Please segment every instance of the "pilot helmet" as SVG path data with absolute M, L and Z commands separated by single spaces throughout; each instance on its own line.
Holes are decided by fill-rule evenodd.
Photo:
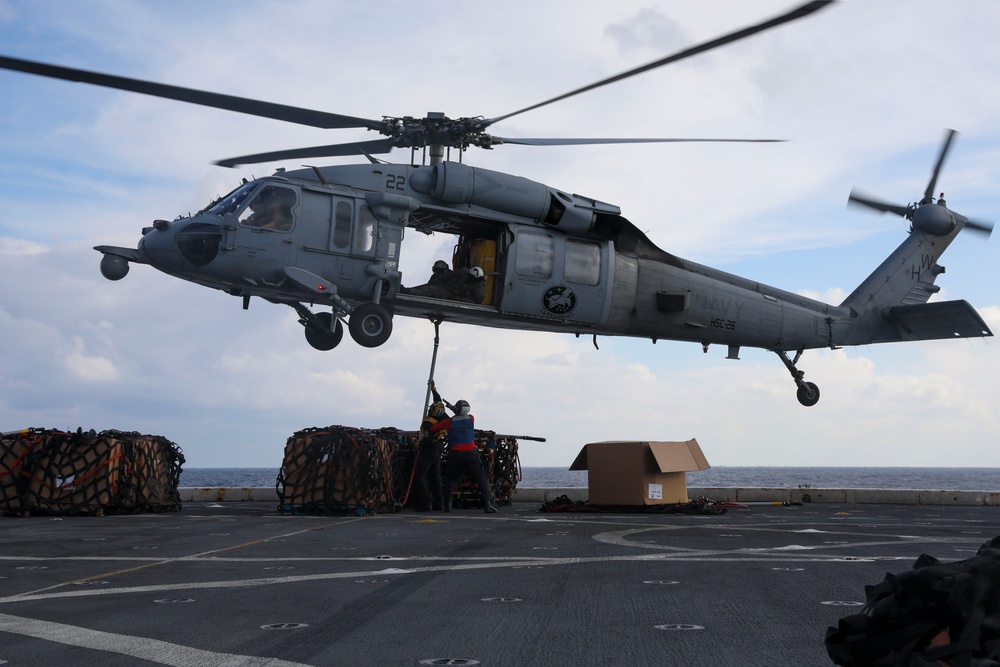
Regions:
M 460 416 L 464 416 L 470 414 L 470 405 L 467 401 L 463 399 L 456 402 L 454 406 L 455 414 Z
M 483 269 L 477 266 L 475 266 L 470 269 L 470 276 L 477 280 L 483 279 L 485 275 Z
M 443 260 L 438 260 L 433 264 L 432 271 L 435 273 L 446 271 L 448 268 L 448 264 Z

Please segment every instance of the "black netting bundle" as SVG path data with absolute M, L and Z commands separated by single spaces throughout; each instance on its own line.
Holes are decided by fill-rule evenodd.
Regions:
M 928 555 L 921 555 L 909 571 L 897 574 L 887 574 L 881 584 L 865 587 L 867 603 L 861 612 L 840 619 L 838 626 L 828 628 L 825 647 L 835 664 L 852 667 L 992 667 L 1000 666 L 1000 536 L 984 544 L 974 557 L 958 562 L 944 563 Z
M 42 429 L 29 429 L 18 433 L 5 435 L 0 442 L 0 511 L 9 514 L 41 513 L 46 514 L 94 514 L 172 511 L 180 509 L 181 501 L 177 489 L 184 457 L 177 445 L 163 437 L 116 431 L 82 431 L 70 432 Z

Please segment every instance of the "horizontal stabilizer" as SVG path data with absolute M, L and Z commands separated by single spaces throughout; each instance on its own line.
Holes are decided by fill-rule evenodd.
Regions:
M 888 313 L 891 319 L 897 323 L 906 340 L 929 340 L 994 336 L 978 312 L 969 303 L 963 300 L 908 305 L 902 305 L 889 308 Z

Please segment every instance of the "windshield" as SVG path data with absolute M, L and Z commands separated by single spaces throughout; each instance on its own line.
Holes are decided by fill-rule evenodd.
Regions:
M 257 186 L 257 182 L 252 182 L 245 184 L 228 194 L 222 197 L 209 205 L 207 212 L 221 216 L 234 211 L 244 202 L 246 198 Z

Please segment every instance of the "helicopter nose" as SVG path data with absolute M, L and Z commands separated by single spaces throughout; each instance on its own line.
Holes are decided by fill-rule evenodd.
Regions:
M 184 225 L 175 225 L 175 234 L 176 246 L 181 256 L 191 265 L 195 267 L 202 267 L 212 262 L 218 255 L 222 244 L 223 234 L 222 226 L 216 222 L 211 222 L 195 219 L 190 219 Z
M 179 271 L 192 266 L 198 268 L 209 264 L 219 254 L 222 238 L 222 229 L 219 224 L 191 219 L 180 219 L 168 222 L 161 220 L 154 221 L 153 226 L 143 230 L 144 234 L 140 242 L 140 249 L 147 257 L 153 265 L 167 271 Z
M 142 231 L 143 235 L 139 241 L 138 248 L 145 258 L 155 267 L 168 272 L 178 270 L 182 264 L 182 258 L 178 250 L 174 239 L 175 233 L 174 224 L 163 220 L 156 220 L 151 227 L 145 227 Z

